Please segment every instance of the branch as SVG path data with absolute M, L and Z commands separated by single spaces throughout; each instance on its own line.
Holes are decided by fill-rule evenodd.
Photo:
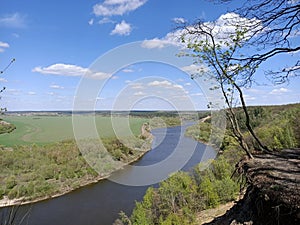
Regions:
M 270 58 L 276 55 L 283 53 L 291 53 L 296 52 L 300 50 L 300 46 L 299 46 L 295 48 L 275 48 L 265 53 L 261 54 L 256 54 L 250 57 L 242 58 L 231 58 L 232 60 L 239 61 L 248 61 L 247 65 L 248 64 L 249 65 L 254 62 L 258 61 L 260 62 L 265 61 Z
M 0 70 L 0 74 L 2 74 L 11 66 L 13 62 L 15 62 L 16 59 L 14 57 L 7 66 L 1 71 Z

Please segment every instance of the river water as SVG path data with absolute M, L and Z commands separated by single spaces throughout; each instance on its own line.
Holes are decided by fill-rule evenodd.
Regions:
M 109 180 L 103 180 L 98 183 L 86 186 L 60 197 L 35 203 L 31 205 L 22 206 L 19 210 L 19 220 L 26 211 L 28 214 L 21 224 L 36 225 L 111 225 L 118 217 L 119 212 L 123 211 L 128 215 L 130 215 L 134 207 L 136 201 L 142 200 L 144 194 L 149 186 L 131 186 L 119 184 Z M 197 142 L 190 138 L 182 136 L 187 126 L 192 124 L 187 124 L 183 126 L 155 129 L 151 132 L 155 136 L 152 150 L 148 152 L 138 161 L 131 165 L 140 166 L 152 165 L 167 159 L 173 152 L 175 147 L 179 145 L 178 142 L 180 139 L 183 144 L 182 149 L 177 155 L 185 157 L 185 151 L 189 150 L 191 146 L 195 146 L 193 154 L 181 170 L 188 171 L 201 161 L 205 161 L 215 157 L 216 153 L 213 148 Z M 132 168 L 126 168 L 115 173 L 114 176 L 132 180 L 139 178 L 132 172 Z M 161 171 L 163 174 L 165 171 Z M 157 184 L 152 185 L 157 186 Z

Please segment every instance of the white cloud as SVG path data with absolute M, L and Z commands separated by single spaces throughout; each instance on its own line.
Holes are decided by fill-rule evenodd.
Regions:
M 245 94 L 244 97 L 245 100 L 247 101 L 251 101 L 256 100 L 256 97 Z
M 21 93 L 21 90 L 17 89 L 7 89 L 7 93 L 8 92 L 12 95 L 17 95 Z
M 172 86 L 175 88 L 183 89 L 183 86 L 182 85 L 178 85 L 176 84 Z
M 124 20 L 120 23 L 116 24 L 115 29 L 114 27 L 114 31 L 113 29 L 110 34 L 113 35 L 117 35 L 115 34 L 119 35 L 126 36 L 130 34 L 132 30 L 132 29 L 131 25 L 127 23 Z
M 256 25 L 260 23 L 260 21 L 255 19 L 250 19 L 244 18 L 239 15 L 235 13 L 227 13 L 220 16 L 216 21 L 212 22 L 204 22 L 204 28 L 206 27 L 208 33 L 211 29 L 216 42 L 223 41 L 222 44 L 225 48 L 224 40 L 232 40 L 228 37 L 234 33 L 236 33 L 236 29 L 237 27 L 241 28 L 245 27 L 245 28 Z M 173 32 L 168 33 L 165 37 L 161 38 L 162 39 L 155 38 L 151 40 L 145 40 L 141 47 L 150 48 L 163 48 L 170 44 L 176 46 L 187 47 L 181 41 L 181 36 L 186 34 L 186 39 L 190 39 L 191 41 L 196 40 L 200 41 L 206 38 L 204 36 L 190 35 L 186 33 L 187 31 L 183 29 L 180 29 Z M 259 31 L 263 28 L 260 26 L 256 26 L 253 32 Z M 188 30 L 195 30 L 194 26 L 190 26 Z
M 0 40 L 0 47 L 7 48 L 9 47 L 9 44 L 4 42 L 1 42 Z
M 30 91 L 26 94 L 31 95 L 36 95 L 36 92 Z
M 85 75 L 87 77 L 88 77 L 92 79 L 97 79 L 101 80 L 106 79 L 111 77 L 111 74 L 103 72 L 93 72 L 89 70 L 88 71 Z
M 299 2 L 299 0 L 289 0 L 288 3 L 289 4 L 295 4 Z
M 111 74 L 103 72 L 95 72 L 88 69 L 89 68 L 85 68 L 75 65 L 68 64 L 64 64 L 58 63 L 60 64 L 54 64 L 50 66 L 46 67 L 36 67 L 31 71 L 33 72 L 37 72 L 43 74 L 48 74 L 66 76 L 74 76 L 72 77 L 81 76 L 86 76 L 93 79 L 104 79 L 108 78 L 112 75 Z
M 187 86 L 191 86 L 191 83 L 188 82 L 183 85 Z
M 13 33 L 12 36 L 16 37 L 14 38 L 19 38 L 21 36 L 19 34 L 15 33 Z
M 186 66 L 185 66 L 180 69 L 183 70 L 183 71 L 192 75 L 195 74 L 208 72 L 209 70 L 206 66 L 202 65 L 193 64 Z
M 125 73 L 130 73 L 134 72 L 134 70 L 129 68 L 126 68 L 121 71 Z
M 284 88 L 280 88 L 278 89 L 274 89 L 269 93 L 272 95 L 278 95 L 290 92 L 288 89 Z
M 0 82 L 6 82 L 8 81 L 4 78 L 0 78 Z
M 6 48 L 9 48 L 10 47 L 8 43 L 0 41 L 0 52 L 4 52 Z
M 78 66 L 69 64 L 63 64 L 57 63 L 59 64 L 54 64 L 50 66 L 46 67 L 35 67 L 32 71 L 32 72 L 36 72 L 44 74 L 62 75 L 69 76 L 83 76 L 88 70 L 89 69 Z
M 26 21 L 25 23 L 26 17 L 26 16 L 18 13 L 14 13 L 14 14 L 5 15 L 0 17 L 0 26 L 3 27 L 19 28 L 23 28 L 26 27 Z
M 158 48 L 160 49 L 166 47 L 166 46 L 174 44 L 174 43 L 168 40 L 161 39 L 155 38 L 154 39 L 148 40 L 144 40 L 141 45 L 141 47 L 149 49 Z
M 133 89 L 145 89 L 144 85 L 141 83 L 129 83 L 130 87 Z
M 96 97 L 96 101 L 101 101 L 106 99 L 102 97 Z
M 94 23 L 94 19 L 93 18 L 89 20 L 88 23 L 89 25 L 93 25 Z
M 178 17 L 171 19 L 174 20 L 172 21 L 178 24 L 183 24 L 187 22 L 186 19 L 185 19 L 181 17 Z
M 54 84 L 49 86 L 49 87 L 53 89 L 63 89 L 65 88 L 59 85 Z
M 193 94 L 189 94 L 192 96 L 203 96 L 203 93 L 191 93 Z
M 156 80 L 154 81 L 153 81 L 149 83 L 148 82 L 148 86 L 158 86 L 162 87 L 171 86 L 172 84 L 172 83 L 166 80 L 162 81 L 158 81 Z
M 105 16 L 122 15 L 126 13 L 128 13 L 137 9 L 143 5 L 148 1 L 146 0 L 106 0 L 102 3 L 99 3 L 93 6 L 93 13 L 97 16 Z
M 182 85 L 174 84 L 173 84 L 170 82 L 166 80 L 160 81 L 156 80 L 151 82 L 150 83 L 149 81 L 148 86 L 156 87 L 165 88 L 171 89 L 175 89 L 180 90 L 178 89 L 185 91 Z
M 134 95 L 135 96 L 144 96 L 146 94 L 144 92 L 140 91 L 139 92 L 135 92 Z
M 98 21 L 98 24 L 105 24 L 110 23 L 114 23 L 116 22 L 106 17 L 105 17 Z

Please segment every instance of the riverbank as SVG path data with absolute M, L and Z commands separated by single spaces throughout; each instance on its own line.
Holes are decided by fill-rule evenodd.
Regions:
M 62 190 L 62 192 L 49 196 L 41 197 L 36 199 L 30 200 L 26 200 L 25 196 L 21 198 L 10 199 L 6 196 L 4 196 L 4 198 L 0 200 L 0 208 L 5 207 L 13 206 L 30 204 L 38 202 L 55 198 L 62 196 L 76 190 L 86 186 L 91 185 L 97 183 L 102 180 L 107 179 L 111 176 L 111 174 L 117 171 L 121 170 L 127 165 L 129 165 L 139 160 L 145 154 L 149 151 L 151 150 L 151 147 L 148 151 L 144 151 L 139 155 L 134 158 L 128 162 L 123 164 L 122 167 L 116 169 L 108 174 L 101 174 L 101 176 L 97 176 L 96 178 L 86 180 L 81 182 L 79 186 L 75 188 L 65 189 L 67 190 Z
M 38 202 L 59 197 L 69 193 L 83 187 L 94 184 L 102 180 L 107 179 L 111 176 L 111 174 L 117 171 L 123 169 L 127 165 L 131 164 L 139 160 L 146 153 L 151 150 L 152 143 L 153 139 L 149 125 L 143 124 L 141 128 L 141 132 L 144 141 L 142 146 L 138 149 L 136 148 L 131 151 L 136 152 L 121 163 L 118 163 L 118 166 L 106 173 L 101 173 L 100 175 L 94 176 L 88 174 L 74 181 L 70 185 L 62 186 L 60 190 L 53 194 L 35 198 L 29 199 L 29 197 L 14 198 L 10 199 L 5 194 L 0 201 L 0 208 L 4 207 L 20 205 L 24 205 Z M 76 182 L 75 186 L 71 185 Z
M 193 139 L 206 145 L 210 145 L 213 146 L 211 142 L 210 144 L 210 138 L 212 130 L 211 124 L 206 121 L 208 121 L 212 118 L 211 117 L 210 115 L 200 119 L 197 123 L 187 128 L 185 135 L 188 137 L 193 138 Z
M 263 153 L 255 155 L 255 159 L 244 159 L 237 164 L 238 172 L 245 175 L 248 184 L 245 195 L 229 210 L 222 216 L 217 217 L 212 221 L 204 224 L 209 225 L 217 225 L 230 224 L 234 225 L 253 224 L 281 224 L 298 225 L 300 221 L 300 195 L 299 197 L 300 187 L 299 185 L 300 181 L 299 169 L 300 159 L 300 148 L 294 148 L 292 149 L 283 149 L 277 152 Z

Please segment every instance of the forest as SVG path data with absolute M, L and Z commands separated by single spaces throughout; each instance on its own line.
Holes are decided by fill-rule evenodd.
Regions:
M 142 202 L 137 202 L 132 214 L 128 216 L 121 212 L 120 217 L 114 224 L 130 224 L 134 225 L 147 224 L 157 224 L 162 225 L 183 224 L 190 225 L 195 224 L 199 224 L 198 215 L 203 210 L 216 207 L 221 204 L 236 200 L 241 192 L 246 186 L 244 177 L 236 172 L 235 166 L 241 158 L 246 157 L 243 151 L 228 128 L 217 158 L 207 167 L 201 163 L 189 172 L 180 172 L 173 174 L 166 180 L 160 183 L 158 188 L 150 187 L 147 191 Z M 285 148 L 300 148 L 300 132 L 299 128 L 300 108 L 300 104 L 291 104 L 293 105 L 269 106 L 255 106 L 249 107 L 249 113 L 251 117 L 252 125 L 264 144 L 269 146 L 274 151 L 279 151 Z M 210 120 L 206 120 L 204 123 L 200 123 L 188 128 L 186 135 L 191 137 L 201 142 L 208 142 L 208 137 L 211 130 Z M 245 120 L 241 108 L 235 109 L 240 121 Z M 253 139 L 246 135 L 248 145 L 253 145 Z M 243 132 L 247 133 L 246 127 L 243 127 Z

